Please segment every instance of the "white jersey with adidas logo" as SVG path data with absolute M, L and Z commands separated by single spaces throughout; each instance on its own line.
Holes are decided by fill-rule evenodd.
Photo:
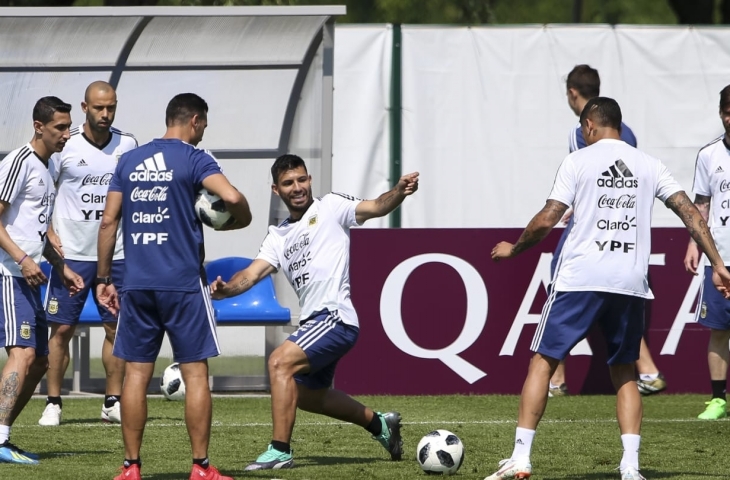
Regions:
M 649 298 L 654 298 L 647 281 L 648 264 L 651 251 L 651 223 L 654 198 L 664 202 L 672 195 L 683 190 L 660 160 L 646 154 L 620 140 L 604 139 L 568 155 L 559 168 L 549 199 L 574 206 L 574 225 L 565 242 L 555 273 L 554 286 L 555 291 L 601 291 Z
M 718 250 L 725 264 L 730 264 L 730 212 L 730 172 L 730 148 L 723 135 L 701 149 L 697 155 L 693 188 L 694 194 L 711 197 L 709 218 L 710 228 Z
M 37 155 L 30 144 L 26 145 L 9 153 L 0 163 L 0 200 L 9 204 L 0 218 L 8 234 L 15 244 L 37 263 L 40 262 L 46 238 L 48 223 L 52 213 L 56 194 L 52 174 L 49 169 Z M 0 248 L 0 268 L 3 276 L 22 277 L 19 267 L 11 256 L 4 250 Z
M 308 319 L 313 313 L 326 309 L 336 313 L 344 323 L 358 327 L 358 319 L 350 297 L 349 263 L 350 255 L 350 227 L 356 226 L 355 209 L 361 200 L 343 194 L 331 193 L 321 198 L 317 197 L 299 221 L 292 222 L 288 219 L 278 226 L 271 226 L 256 258 L 264 260 L 277 269 L 282 269 L 288 280 L 298 295 L 301 311 L 300 320 Z
M 108 187 L 119 158 L 124 153 L 138 146 L 135 138 L 114 128 L 110 129 L 111 134 L 106 145 L 98 146 L 86 137 L 82 126 L 72 129 L 71 136 L 62 152 L 55 154 L 51 157 L 55 172 L 58 194 L 53 221 L 53 226 L 61 241 L 66 258 L 73 260 L 90 261 L 97 261 L 97 244 L 98 230 L 104 209 Z M 118 229 L 113 259 L 124 259 L 121 227 Z

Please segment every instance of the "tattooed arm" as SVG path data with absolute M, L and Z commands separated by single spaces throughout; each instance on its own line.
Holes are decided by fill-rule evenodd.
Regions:
M 406 196 L 413 194 L 418 188 L 418 178 L 419 174 L 417 172 L 401 176 L 397 185 L 374 200 L 364 200 L 357 205 L 355 213 L 357 223 L 361 225 L 366 221 L 370 219 L 384 216 L 396 209 L 402 203 Z
M 212 299 L 222 299 L 238 295 L 248 290 L 266 276 L 277 271 L 272 265 L 265 261 L 260 259 L 255 259 L 247 268 L 239 271 L 232 276 L 228 282 L 223 281 L 219 275 L 210 285 Z
M 503 258 L 510 258 L 535 245 L 545 238 L 552 229 L 560 220 L 569 206 L 556 200 L 548 200 L 542 210 L 535 215 L 521 235 L 516 244 L 513 245 L 507 242 L 500 242 L 492 251 L 492 259 L 497 262 Z
M 682 220 L 695 244 L 701 248 L 707 256 L 713 268 L 724 265 L 717 250 L 713 239 L 707 225 L 706 218 L 696 206 L 682 190 L 669 197 L 666 201 L 667 207 L 673 210 L 676 215 Z M 702 197 L 708 199 L 707 208 L 709 208 L 709 197 Z
M 690 238 L 686 254 L 684 260 L 684 264 L 686 271 L 695 275 L 698 274 L 697 269 L 699 264 L 700 250 L 694 238 Z M 711 202 L 711 196 L 696 195 L 694 203 L 703 218 L 707 223 L 709 217 L 709 213 Z

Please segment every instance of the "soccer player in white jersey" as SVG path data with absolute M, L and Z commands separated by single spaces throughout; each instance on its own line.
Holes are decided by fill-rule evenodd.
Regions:
M 83 280 L 64 264 L 63 260 L 47 241 L 47 228 L 51 217 L 55 196 L 53 178 L 48 169 L 50 156 L 55 152 L 61 151 L 69 138 L 71 106 L 56 97 L 42 97 L 33 108 L 34 135 L 29 143 L 9 153 L 0 163 L 0 270 L 3 287 L 0 293 L 2 308 L 0 315 L 0 340 L 8 355 L 0 381 L 0 463 L 38 464 L 38 456 L 19 449 L 9 442 L 11 426 L 31 397 L 47 368 L 48 342 L 48 328 L 40 297 L 39 287 L 47 281 L 38 264 L 43 254 L 64 280 L 71 296 L 83 288 Z
M 698 151 L 696 163 L 693 190 L 695 194 L 695 204 L 705 219 L 710 219 L 711 230 L 722 258 L 726 263 L 730 263 L 730 225 L 728 225 L 728 209 L 730 205 L 730 139 L 730 84 L 720 92 L 720 116 L 725 133 Z M 728 345 L 730 338 L 730 302 L 724 298 L 711 287 L 711 275 L 710 267 L 705 267 L 705 276 L 698 307 L 696 311 L 699 323 L 711 329 L 708 350 L 708 362 L 710 375 L 712 396 L 705 409 L 699 416 L 700 419 L 712 420 L 727 417 L 726 388 L 728 364 L 730 360 Z M 697 242 L 690 240 L 684 262 L 687 272 L 697 275 L 700 253 Z
M 133 136 L 112 128 L 117 106 L 116 92 L 108 82 L 96 81 L 87 86 L 81 107 L 86 116 L 85 124 L 71 130 L 71 135 L 63 151 L 52 156 L 53 172 L 58 191 L 52 225 L 49 229 L 49 240 L 64 257 L 68 265 L 84 279 L 85 287 L 78 295 L 71 297 L 57 275 L 51 274 L 45 302 L 45 307 L 51 330 L 49 342 L 49 368 L 47 374 L 48 395 L 45 409 L 38 423 L 43 426 L 58 426 L 62 416 L 61 386 L 69 363 L 69 343 L 73 336 L 86 300 L 93 286 L 97 271 L 97 234 L 106 199 L 108 186 L 119 157 L 124 153 L 137 147 L 137 142 Z M 124 361 L 111 355 L 116 332 L 117 319 L 94 297 L 105 331 L 102 349 L 102 361 L 106 374 L 105 400 L 101 412 L 102 421 L 120 423 L 120 399 L 124 374 Z M 123 252 L 121 228 L 118 233 L 113 265 L 113 276 L 120 287 L 123 283 Z
M 644 300 L 654 298 L 646 280 L 651 249 L 651 222 L 654 199 L 658 198 L 681 218 L 694 239 L 706 253 L 714 271 L 715 283 L 726 297 L 730 296 L 730 274 L 725 267 L 703 217 L 661 161 L 630 146 L 620 139 L 621 110 L 613 99 L 597 97 L 587 103 L 581 114 L 581 125 L 588 147 L 568 155 L 559 168 L 552 191 L 544 207 L 530 222 L 515 245 L 503 241 L 494 247 L 491 258 L 496 261 L 515 256 L 545 238 L 572 204 L 574 208 L 575 225 L 565 244 L 558 266 L 553 288 L 546 303 L 532 345 L 533 355 L 522 391 L 513 453 L 488 480 L 521 479 L 530 478 L 532 471 L 530 455 L 536 428 L 546 408 L 548 383 L 557 365 L 588 332 L 594 323 L 599 323 L 606 341 L 610 374 L 617 393 L 617 415 L 624 452 L 619 466 L 622 480 L 641 480 L 638 457 L 642 416 L 642 400 L 635 381 L 635 363 L 638 358 L 644 323 Z
M 569 106 L 578 118 L 586 104 L 591 98 L 600 96 L 600 77 L 598 71 L 588 65 L 582 64 L 574 67 L 566 78 L 566 95 Z M 636 364 L 638 376 L 637 383 L 642 394 L 647 395 L 658 393 L 666 389 L 667 385 L 663 375 L 659 371 L 653 359 L 647 343 L 642 336 L 640 357 Z M 568 394 L 565 371 L 565 363 L 563 360 L 559 365 L 550 381 L 549 388 L 549 396 L 560 396 Z M 566 224 L 555 251 L 551 265 L 551 277 L 553 276 L 563 245 L 572 228 L 572 210 L 570 208 L 562 220 Z M 569 154 L 587 146 L 581 130 L 580 123 L 571 129 L 569 140 Z M 620 132 L 621 139 L 629 145 L 637 147 L 637 140 L 633 132 L 626 124 L 622 122 Z
M 272 189 L 283 201 L 289 212 L 289 218 L 279 225 L 270 227 L 259 253 L 249 267 L 236 273 L 226 283 L 219 277 L 210 285 L 213 298 L 219 299 L 237 295 L 247 290 L 261 279 L 281 269 L 298 295 L 301 311 L 299 328 L 271 354 L 268 365 L 271 382 L 273 437 L 268 449 L 249 465 L 246 470 L 291 468 L 294 462 L 290 444 L 297 408 L 363 426 L 389 452 L 392 460 L 400 460 L 402 455 L 399 412 L 377 413 L 342 392 L 331 388 L 337 362 L 355 345 L 359 332 L 358 319 L 350 298 L 349 267 L 350 228 L 363 224 L 368 219 L 384 216 L 396 208 L 418 188 L 418 172 L 400 177 L 396 186 L 376 199 L 363 201 L 346 195 L 332 193 L 316 199 L 312 197 L 311 178 L 302 159 L 295 155 L 288 154 L 277 158 L 271 169 L 273 181 Z

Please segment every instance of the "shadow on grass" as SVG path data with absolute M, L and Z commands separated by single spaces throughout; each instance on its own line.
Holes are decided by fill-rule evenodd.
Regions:
M 149 474 L 145 473 L 143 474 L 143 478 L 151 480 L 187 480 L 190 475 L 190 471 L 184 471 L 186 472 L 166 473 Z
M 121 426 L 118 424 L 105 422 L 98 416 L 87 418 L 77 418 L 66 420 L 65 418 L 61 424 L 94 424 L 96 423 L 100 425 L 107 426 L 111 428 L 118 428 Z M 156 421 L 184 422 L 184 420 L 178 417 L 168 416 L 150 416 L 147 420 L 148 423 Z
M 648 469 L 642 469 L 640 473 L 648 479 L 696 478 L 718 479 L 727 478 L 716 474 L 693 472 L 665 472 Z M 543 476 L 545 480 L 561 479 L 576 480 L 602 480 L 615 479 L 619 478 L 619 474 L 617 470 L 610 473 L 602 472 L 597 472 L 586 474 L 577 474 L 557 477 Z
M 328 466 L 369 464 L 386 461 L 382 459 L 369 457 L 346 457 L 324 456 L 303 456 L 295 458 L 295 470 L 302 468 L 320 466 L 324 467 Z M 247 471 L 239 470 L 228 471 L 228 475 L 232 474 L 234 478 L 244 477 L 259 478 L 272 478 L 272 470 Z M 282 474 L 288 470 L 276 470 Z M 162 480 L 168 477 L 160 477 Z

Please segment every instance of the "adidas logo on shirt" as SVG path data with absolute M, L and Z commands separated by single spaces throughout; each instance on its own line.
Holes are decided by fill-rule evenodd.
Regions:
M 77 167 L 85 166 L 89 166 L 88 165 L 83 158 L 77 163 Z
M 724 171 L 722 167 L 720 166 L 719 165 L 717 169 L 716 169 L 714 173 L 724 173 Z
M 161 181 L 168 182 L 173 179 L 173 170 L 167 170 L 163 154 L 158 152 L 154 156 L 146 159 L 136 167 L 129 177 L 130 181 Z
M 45 185 L 42 178 L 41 180 L 40 178 L 39 184 L 40 186 L 44 186 Z
M 625 163 L 620 158 L 606 170 L 602 173 L 602 177 L 597 180 L 597 184 L 599 187 L 620 189 L 627 188 L 638 188 L 638 179 L 633 178 L 633 174 Z

